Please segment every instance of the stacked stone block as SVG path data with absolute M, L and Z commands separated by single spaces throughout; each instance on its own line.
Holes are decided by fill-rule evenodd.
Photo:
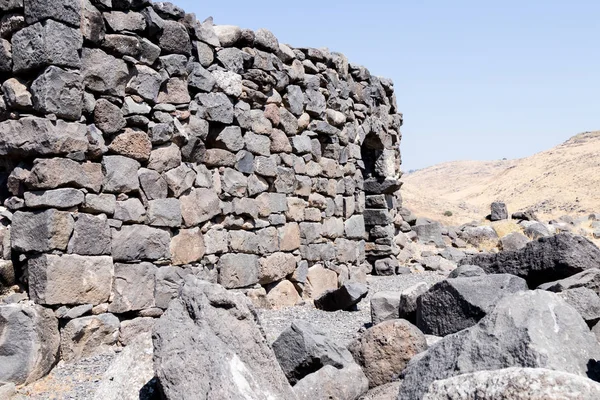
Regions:
M 369 272 L 374 261 L 395 254 L 393 223 L 399 197 L 401 115 L 397 113 L 392 81 L 372 76 L 366 68 L 348 62 L 344 55 L 323 49 L 293 48 L 281 43 L 266 29 L 254 31 L 199 20 L 170 3 L 152 3 L 147 0 L 0 0 L 0 149 L 4 202 L 11 227 L 3 258 L 14 260 L 17 273 L 36 303 L 50 307 L 91 305 L 91 314 L 108 312 L 128 316 L 155 316 L 165 309 L 185 275 L 194 274 L 232 289 L 276 290 L 289 298 L 310 297 L 320 290 L 319 273 L 329 271 L 342 283 L 362 269 Z

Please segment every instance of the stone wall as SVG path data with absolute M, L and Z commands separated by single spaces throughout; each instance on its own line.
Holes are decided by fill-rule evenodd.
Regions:
M 249 289 L 253 297 L 278 296 L 285 304 L 312 297 L 331 286 L 371 271 L 375 261 L 398 253 L 393 242 L 400 176 L 399 131 L 403 117 L 397 113 L 392 81 L 372 76 L 366 68 L 351 63 L 341 54 L 321 49 L 288 47 L 263 28 L 255 31 L 203 21 L 171 4 L 135 0 L 0 0 L 0 83 L 0 155 L 2 159 L 3 245 L 0 285 L 21 282 L 35 303 L 60 310 L 60 318 L 108 312 L 122 316 L 158 316 L 174 295 L 184 275 L 194 274 L 232 289 Z M 69 314 L 68 308 L 81 305 L 79 312 Z

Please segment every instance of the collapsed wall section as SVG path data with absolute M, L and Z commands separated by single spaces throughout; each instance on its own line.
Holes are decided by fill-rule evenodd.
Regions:
M 231 289 L 254 288 L 281 296 L 290 304 L 370 270 L 374 261 L 394 255 L 394 219 L 399 200 L 401 114 L 397 112 L 392 81 L 372 76 L 366 68 L 349 63 L 345 56 L 324 49 L 294 48 L 283 44 L 267 29 L 251 30 L 214 25 L 211 19 L 202 22 L 172 4 L 135 0 L 0 0 L 0 149 L 4 211 L 3 246 L 3 259 L 10 260 L 36 303 L 53 307 L 87 304 L 111 313 L 152 315 L 168 305 L 184 275 L 195 274 Z

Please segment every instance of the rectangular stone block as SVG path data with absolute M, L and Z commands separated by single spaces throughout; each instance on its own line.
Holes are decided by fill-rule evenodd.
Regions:
M 64 188 L 55 190 L 24 192 L 25 205 L 30 208 L 54 208 L 65 209 L 75 207 L 83 203 L 84 201 L 84 193 L 80 190 L 69 188 Z
M 66 250 L 74 225 L 74 221 L 70 213 L 50 209 L 50 210 L 31 212 L 24 212 L 18 211 L 13 216 L 11 232 L 11 246 L 14 250 L 22 252 L 47 252 L 53 250 Z
M 113 230 L 112 235 L 112 255 L 116 261 L 124 261 L 128 262 L 132 261 L 145 260 L 153 261 L 154 260 L 165 259 L 170 257 L 170 235 L 167 231 L 143 225 L 127 225 L 118 230 Z
M 28 263 L 29 295 L 34 302 L 45 305 L 67 305 L 90 304 L 95 305 L 107 302 L 110 296 L 114 270 L 112 257 L 106 256 L 55 255 L 44 254 L 30 259 Z
M 21 30 L 14 34 L 12 38 L 13 53 L 14 57 L 13 62 L 13 72 L 20 73 L 42 67 L 48 65 L 54 65 L 64 67 L 80 68 L 81 64 L 79 53 L 83 43 L 83 37 L 81 31 L 52 20 L 47 20 L 42 23 L 36 23 Z M 39 3 L 46 3 L 38 0 Z
M 102 215 L 96 216 L 79 212 L 76 217 L 73 234 L 69 242 L 68 249 L 68 253 L 83 255 L 109 255 L 111 252 L 111 233 L 109 224 L 106 216 Z
M 123 313 L 131 311 L 136 311 L 148 308 L 154 307 L 155 303 L 154 299 L 155 285 L 155 280 L 157 267 L 150 263 L 146 262 L 138 264 L 115 264 L 114 269 L 114 281 L 112 289 L 112 300 L 109 306 L 108 311 L 112 313 Z
M 380 225 L 387 225 L 393 223 L 393 219 L 390 214 L 388 210 L 384 209 L 366 209 L 364 212 L 364 217 L 365 225 L 369 226 Z
M 218 265 L 219 273 L 218 282 L 227 289 L 247 287 L 251 286 L 259 282 L 259 271 L 258 256 L 246 254 L 225 254 L 220 259 Z
M 0 123 L 0 155 L 26 155 L 29 157 L 39 155 L 47 156 L 54 155 L 59 155 L 88 150 L 89 142 L 86 137 L 87 130 L 85 125 L 77 123 L 68 123 L 61 120 L 57 121 L 55 126 L 49 119 L 33 117 L 27 117 L 17 120 L 8 120 Z
M 98 163 L 81 163 L 65 158 L 54 158 L 50 159 L 39 159 L 35 160 L 30 176 L 27 178 L 26 185 L 33 189 L 53 189 L 64 186 L 71 186 L 79 188 L 85 188 L 95 192 L 99 192 L 101 188 L 103 179 L 102 166 Z

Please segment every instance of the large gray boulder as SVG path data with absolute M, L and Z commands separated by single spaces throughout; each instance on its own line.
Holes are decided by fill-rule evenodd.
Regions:
M 144 392 L 143 388 L 154 378 L 153 361 L 153 347 L 152 338 L 150 333 L 143 333 L 126 346 L 122 352 L 116 357 L 104 374 L 94 395 L 94 400 L 139 400 Z
M 546 290 L 554 292 L 561 292 L 566 290 L 578 288 L 582 287 L 590 289 L 594 291 L 600 296 L 600 268 L 591 268 L 571 276 L 567 278 L 552 282 L 545 283 L 539 286 L 538 289 Z
M 593 290 L 582 287 L 578 288 L 568 289 L 557 294 L 579 312 L 582 317 L 591 328 L 600 320 L 600 298 Z
M 517 293 L 501 300 L 493 311 L 480 321 L 477 325 L 446 337 L 434 345 L 426 352 L 411 361 L 403 374 L 404 380 L 398 396 L 398 400 L 411 400 L 422 399 L 432 382 L 472 372 L 513 367 L 547 368 L 585 376 L 590 372 L 590 360 L 600 359 L 600 346 L 579 313 L 556 294 L 537 290 Z
M 58 360 L 58 354 L 60 339 L 58 328 L 58 322 L 52 310 L 38 305 L 28 304 L 11 304 L 0 306 L 0 381 L 9 382 L 19 385 L 33 382 L 46 375 Z
M 328 400 L 332 399 L 341 400 L 358 400 L 368 389 L 368 381 L 360 367 L 356 364 L 352 364 L 340 370 L 330 365 L 325 366 L 314 373 L 310 374 L 296 384 L 293 389 L 299 400 Z
M 419 298 L 430 289 L 431 285 L 425 282 L 420 282 L 403 290 L 401 294 L 398 312 L 399 318 L 407 320 L 416 325 L 418 302 Z
M 526 282 L 521 278 L 507 274 L 499 274 L 449 279 L 437 283 L 417 299 L 416 318 L 416 324 L 424 333 L 439 336 L 445 336 L 459 331 L 474 325 L 492 310 L 497 303 L 506 295 L 528 289 Z
M 529 243 L 522 249 L 518 251 L 502 252 L 495 254 L 480 254 L 465 258 L 459 263 L 463 265 L 470 264 L 479 266 L 489 273 L 507 273 L 524 278 L 530 287 L 536 287 L 541 284 L 566 278 L 588 269 L 597 267 L 600 263 L 600 249 L 587 239 L 580 236 L 573 236 L 569 234 L 559 234 L 554 236 L 544 237 Z
M 84 48 L 82 52 L 82 70 L 83 82 L 86 89 L 99 93 L 117 96 L 124 96 L 126 85 L 129 80 L 129 71 L 125 62 L 110 55 L 99 49 Z
M 600 384 L 590 379 L 566 372 L 540 368 L 507 368 L 499 370 L 475 372 L 433 382 L 423 400 L 545 400 L 595 400 L 600 398 Z
M 294 391 L 299 399 L 313 400 L 328 399 L 353 400 L 358 398 L 368 390 L 368 380 L 347 349 L 329 340 L 323 331 L 305 321 L 295 321 L 285 330 L 281 334 L 272 345 L 277 359 L 290 383 L 294 386 Z
M 166 399 L 229 399 L 284 400 L 296 398 L 262 332 L 255 311 L 249 300 L 241 294 L 226 291 L 223 287 L 188 276 L 178 298 L 172 301 L 168 309 L 156 323 L 153 334 L 154 348 L 154 368 L 162 390 Z

